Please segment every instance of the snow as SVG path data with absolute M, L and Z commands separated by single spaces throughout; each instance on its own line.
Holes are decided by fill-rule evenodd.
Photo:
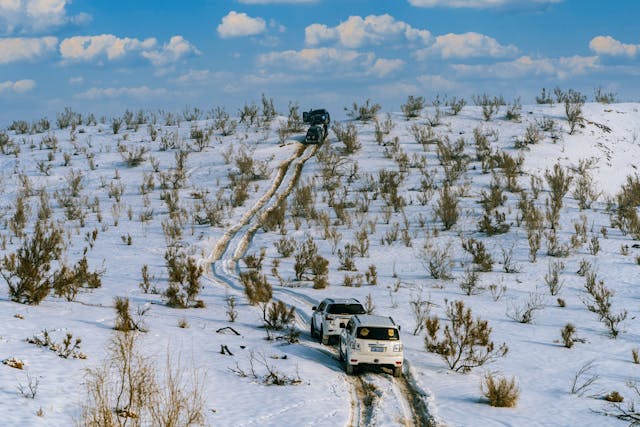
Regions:
M 535 263 L 529 262 L 526 230 L 516 224 L 518 195 L 509 193 L 503 210 L 511 227 L 509 233 L 488 237 L 476 229 L 483 208 L 476 202 L 491 180 L 474 160 L 459 183 L 468 182 L 458 223 L 449 231 L 442 231 L 433 214 L 437 191 L 425 207 L 416 200 L 421 174 L 412 167 L 399 192 L 409 202 L 404 209 L 412 244 L 406 247 L 400 239 L 388 246 L 382 239 L 396 222 L 402 230 L 406 218 L 396 211 L 385 224 L 382 198 L 373 199 L 366 215 L 348 207 L 353 223 L 340 225 L 321 185 L 318 157 L 306 159 L 299 183 L 316 187 L 315 209 L 330 213 L 331 223 L 342 236 L 336 248 L 355 242 L 354 233 L 375 220 L 368 257 L 354 257 L 359 272 L 339 271 L 340 260 L 317 222 L 307 219 L 286 221 L 286 235 L 300 243 L 312 236 L 321 254 L 330 261 L 329 288 L 314 290 L 310 282 L 295 282 L 292 257 L 282 259 L 273 245 L 283 234 L 257 229 L 246 254 L 267 250 L 263 269 L 274 286 L 274 298 L 296 306 L 300 343 L 288 345 L 281 340 L 266 340 L 260 310 L 247 304 L 237 274 L 245 265 L 231 259 L 244 233 L 291 183 L 292 165 L 279 186 L 273 184 L 282 162 L 295 159 L 303 133 L 291 136 L 281 147 L 276 132 L 284 116 L 273 121 L 268 132 L 240 125 L 237 134 L 223 137 L 214 133 L 207 149 L 188 152 L 186 186 L 180 190 L 180 204 L 188 214 L 194 211 L 194 191 L 208 191 L 208 200 L 215 201 L 219 190 L 229 198 L 229 172 L 235 168 L 223 159 L 230 148 L 247 147 L 255 159 L 269 162 L 270 176 L 250 184 L 249 197 L 243 205 L 230 209 L 222 227 L 194 224 L 190 218 L 183 224 L 182 247 L 206 267 L 201 295 L 205 308 L 176 309 L 165 306 L 162 294 L 144 293 L 139 286 L 142 265 L 148 265 L 153 285 L 161 292 L 167 287 L 162 223 L 168 216 L 157 172 L 155 189 L 145 197 L 139 189 L 146 175 L 153 173 L 152 161 L 128 168 L 116 146 L 146 146 L 162 172 L 174 167 L 176 149 L 161 150 L 160 136 L 178 131 L 183 145 L 188 143 L 192 123 L 157 127 L 160 135 L 152 142 L 146 126 L 113 134 L 108 123 L 50 132 L 58 138 L 58 151 L 39 146 L 43 135 L 9 135 L 20 148 L 20 155 L 0 155 L 0 209 L 6 222 L 12 216 L 21 185 L 18 173 L 29 177 L 32 189 L 46 188 L 57 219 L 65 217 L 52 193 L 65 188 L 70 170 L 81 171 L 83 178 L 82 196 L 99 202 L 103 222 L 90 210 L 83 225 L 77 220 L 64 223 L 70 240 L 66 257 L 70 264 L 79 259 L 88 243 L 85 234 L 98 229 L 96 245 L 87 251 L 90 269 L 105 269 L 101 288 L 81 292 L 74 303 L 51 295 L 35 307 L 12 302 L 5 284 L 0 289 L 0 360 L 16 357 L 28 364 L 23 371 L 0 365 L 0 412 L 4 426 L 66 426 L 78 419 L 86 394 L 84 387 L 85 370 L 99 366 L 106 356 L 114 325 L 113 297 L 129 297 L 133 308 L 150 308 L 143 318 L 148 331 L 141 335 L 143 353 L 163 367 L 167 353 L 179 358 L 182 368 L 205 375 L 206 419 L 213 426 L 347 426 L 353 419 L 354 385 L 344 373 L 334 349 L 312 341 L 307 330 L 311 306 L 326 297 L 355 297 L 363 302 L 370 294 L 377 314 L 390 314 L 401 326 L 408 374 L 423 393 L 432 416 L 439 424 L 452 426 L 625 425 L 623 421 L 600 414 L 612 407 L 599 397 L 616 389 L 629 401 L 634 399 L 624 381 L 640 379 L 630 353 L 640 345 L 640 330 L 637 323 L 638 250 L 631 237 L 612 227 L 606 203 L 640 164 L 640 104 L 585 104 L 586 125 L 569 136 L 562 106 L 524 106 L 521 122 L 508 122 L 501 115 L 486 123 L 479 107 L 465 107 L 458 117 L 445 115 L 435 134 L 466 139 L 466 153 L 474 157 L 473 129 L 496 130 L 491 146 L 515 155 L 514 139 L 523 135 L 528 124 L 547 116 L 556 120 L 560 139 L 554 143 L 549 135 L 523 152 L 525 175 L 519 177 L 520 186 L 529 189 L 529 175 L 541 176 L 556 163 L 574 168 L 581 159 L 596 159 L 592 174 L 602 195 L 591 209 L 580 211 L 571 191 L 565 196 L 558 236 L 561 243 L 569 242 L 575 222 L 586 216 L 589 237 L 599 235 L 600 253 L 591 256 L 586 244 L 562 259 L 548 257 L 543 243 Z M 424 332 L 413 337 L 414 320 L 409 303 L 418 293 L 435 303 L 431 313 L 444 320 L 445 301 L 461 300 L 492 327 L 492 341 L 509 345 L 507 356 L 466 373 L 452 372 L 438 356 L 424 349 Z M 575 273 L 582 258 L 597 264 L 598 275 L 614 292 L 612 312 L 629 311 L 619 336 L 613 340 L 599 319 L 584 306 L 584 279 Z M 377 177 L 379 169 L 397 170 L 398 166 L 375 141 L 374 124 L 356 122 L 362 148 L 348 158 L 357 166 L 358 178 L 348 184 L 347 201 L 356 201 L 367 174 Z M 469 258 L 460 246 L 461 237 L 484 241 L 495 261 L 493 272 L 480 273 L 480 285 L 506 285 L 507 293 L 496 301 L 488 290 L 467 297 L 458 286 Z M 369 422 L 381 426 L 400 425 L 410 412 L 406 400 L 387 373 L 365 373 L 362 380 L 375 386 L 377 398 Z M 517 379 L 521 394 L 516 408 L 494 408 L 485 403 L 479 386 L 485 372 L 498 372 Z M 409 127 L 434 111 L 431 107 L 419 118 L 408 121 L 399 113 L 392 113 L 394 128 L 384 141 L 397 137 L 407 156 L 424 155 L 439 187 L 444 176 L 433 145 L 426 151 L 412 139 Z M 427 241 L 437 246 L 451 245 L 454 280 L 432 280 L 422 262 L 421 251 Z M 62 359 L 51 351 L 24 341 L 46 329 L 57 342 L 68 332 L 82 339 L 81 349 L 88 359 Z M 541 294 L 544 303 L 531 324 L 521 324 L 507 317 L 508 311 L 528 300 L 530 293 Z M 298 384 L 284 386 L 265 385 L 257 378 L 239 376 L 237 370 L 250 371 L 252 358 L 259 376 L 267 371 L 259 359 Z M 569 393 L 577 370 L 591 361 L 600 380 L 582 396 Z M 560 295 L 551 297 L 544 280 L 550 261 L 565 262 Z M 343 287 L 344 276 L 362 274 L 373 264 L 378 271 L 378 285 Z M 116 226 L 108 186 L 113 182 L 126 186 Z M 571 350 L 561 346 L 560 329 L 570 322 L 576 325 L 578 341 Z M 519 273 L 502 272 L 501 249 L 512 249 Z M 28 383 L 27 374 L 40 381 L 34 400 L 19 394 L 18 386 Z M 239 316 L 233 324 L 226 319 L 226 297 L 236 296 Z M 15 251 L 20 242 L 5 226 L 5 254 Z M 29 231 L 38 211 L 37 191 L 28 198 L 31 208 Z M 143 224 L 139 216 L 152 208 L 154 217 Z M 276 258 L 282 282 L 270 273 Z M 39 169 L 38 162 L 52 164 L 47 176 Z M 341 145 L 331 133 L 330 149 L 338 150 Z M 215 331 L 231 325 L 240 335 Z M 230 240 L 225 248 L 217 245 L 228 231 Z M 202 119 L 196 125 L 203 130 L 213 122 Z M 221 345 L 226 345 L 234 356 L 220 354 Z M 91 168 L 86 155 L 93 152 L 95 168 Z M 64 165 L 62 152 L 70 155 L 70 166 Z M 629 255 L 621 255 L 621 245 L 629 245 Z M 180 320 L 186 318 L 189 328 L 177 327 Z M 567 301 L 563 309 L 556 302 L 557 296 Z M 544 190 L 536 203 L 544 207 Z M 609 126 L 610 133 L 591 123 Z

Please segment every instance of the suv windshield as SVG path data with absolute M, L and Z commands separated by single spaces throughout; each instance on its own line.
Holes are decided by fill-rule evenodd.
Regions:
M 399 340 L 399 334 L 397 328 L 373 327 L 360 327 L 357 331 L 357 338 L 363 339 L 378 340 L 393 340 L 391 341 Z
M 359 304 L 331 304 L 328 309 L 328 314 L 332 314 L 351 315 L 364 314 L 365 312 L 364 308 Z

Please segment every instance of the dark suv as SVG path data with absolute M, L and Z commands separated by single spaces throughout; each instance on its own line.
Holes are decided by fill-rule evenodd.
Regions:
M 365 310 L 361 303 L 356 299 L 352 298 L 327 298 L 322 301 L 318 307 L 314 306 L 311 321 L 311 337 L 319 337 L 322 344 L 328 344 L 331 337 L 340 335 L 352 315 L 365 314 Z

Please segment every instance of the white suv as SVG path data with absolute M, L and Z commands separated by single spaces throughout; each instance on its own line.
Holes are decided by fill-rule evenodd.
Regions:
M 356 315 L 351 318 L 341 334 L 339 347 L 340 359 L 344 364 L 346 373 L 350 375 L 354 374 L 357 368 L 369 365 L 389 368 L 393 371 L 393 376 L 398 377 L 402 375 L 403 358 L 403 345 L 400 338 L 400 327 L 389 317 L 370 315 Z
M 312 338 L 319 337 L 323 344 L 328 344 L 331 337 L 339 335 L 348 322 L 352 315 L 364 314 L 366 312 L 363 306 L 357 299 L 351 298 L 347 299 L 341 298 L 327 298 L 322 301 L 318 307 L 313 306 L 310 330 Z

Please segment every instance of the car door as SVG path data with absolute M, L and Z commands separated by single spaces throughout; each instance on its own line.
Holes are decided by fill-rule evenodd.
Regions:
M 350 342 L 352 338 L 352 333 L 354 329 L 354 323 L 352 319 L 350 319 L 345 328 L 342 332 L 340 336 L 341 343 L 340 344 L 342 351 L 346 356 L 347 353 L 347 349 L 349 348 Z

